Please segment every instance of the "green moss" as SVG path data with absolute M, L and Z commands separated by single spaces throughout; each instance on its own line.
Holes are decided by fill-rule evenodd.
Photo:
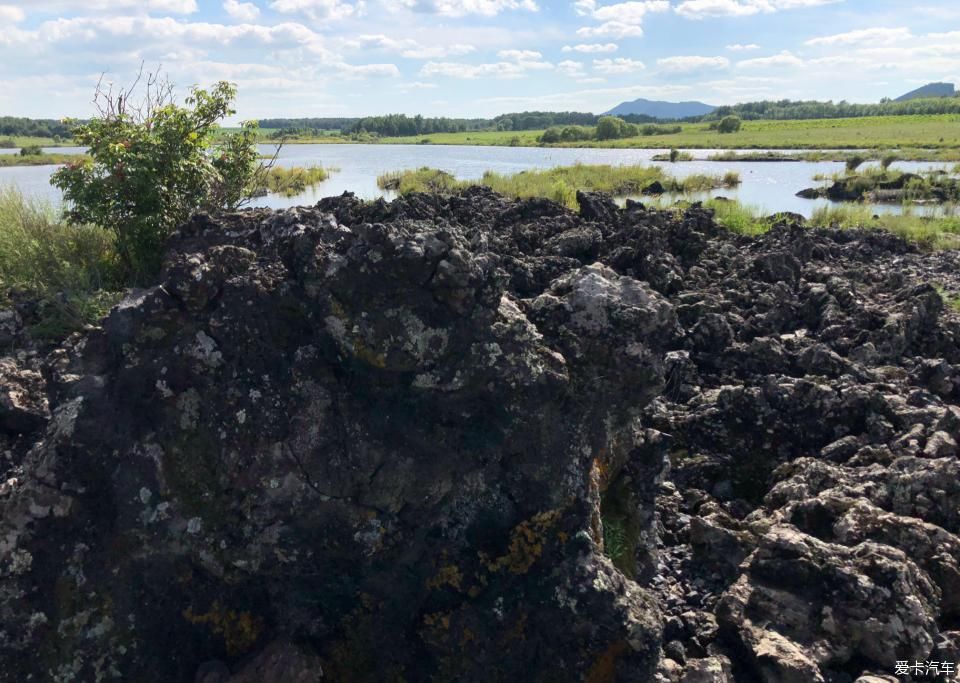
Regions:
M 640 534 L 640 529 L 637 511 L 638 507 L 629 483 L 625 477 L 620 477 L 611 484 L 601 497 L 601 517 L 604 545 L 604 553 L 626 577 L 635 578 L 637 571 L 636 553 Z

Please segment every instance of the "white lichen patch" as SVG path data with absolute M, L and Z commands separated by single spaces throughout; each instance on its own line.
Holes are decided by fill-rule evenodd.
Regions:
M 199 414 L 200 398 L 198 393 L 195 389 L 190 388 L 178 397 L 176 404 L 179 414 L 179 425 L 182 430 L 191 430 L 197 427 L 199 419 Z
M 203 363 L 207 368 L 215 368 L 219 366 L 223 363 L 222 353 L 218 349 L 216 342 L 202 330 L 196 333 L 194 344 L 188 349 L 187 354 Z

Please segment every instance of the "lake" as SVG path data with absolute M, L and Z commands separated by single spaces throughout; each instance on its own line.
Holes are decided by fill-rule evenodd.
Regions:
M 486 170 L 508 173 L 581 163 L 620 165 L 642 164 L 663 166 L 671 174 L 681 178 L 695 173 L 722 174 L 727 171 L 738 171 L 743 182 L 738 189 L 724 189 L 692 196 L 697 199 L 720 195 L 760 208 L 766 212 L 792 211 L 809 217 L 816 208 L 831 204 L 827 199 L 810 200 L 795 197 L 799 190 L 816 185 L 813 175 L 839 173 L 845 166 L 840 162 L 721 162 L 699 161 L 672 163 L 651 161 L 652 157 L 669 150 L 632 149 L 448 146 L 433 145 L 291 144 L 282 149 L 277 163 L 282 166 L 320 165 L 338 169 L 328 180 L 296 197 L 270 196 L 257 199 L 253 205 L 279 208 L 314 203 L 321 198 L 350 191 L 365 199 L 396 196 L 392 192 L 379 190 L 375 179 L 383 173 L 427 166 L 442 169 L 463 180 L 479 179 Z M 0 185 L 14 184 L 27 196 L 47 199 L 59 205 L 61 199 L 59 191 L 48 184 L 52 166 L 0 168 Z M 922 162 L 895 162 L 893 168 L 913 172 L 937 168 L 950 169 L 954 164 Z M 875 213 L 902 213 L 901 205 L 873 205 Z M 83 153 L 83 148 L 48 148 L 51 153 Z M 695 156 L 706 156 L 721 150 L 690 150 Z M 261 154 L 273 154 L 274 146 L 261 144 Z M 14 153 L 18 150 L 0 150 L 0 153 Z M 934 211 L 927 206 L 916 210 Z

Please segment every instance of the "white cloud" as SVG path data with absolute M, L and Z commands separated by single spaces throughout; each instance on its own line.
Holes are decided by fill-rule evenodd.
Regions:
M 530 71 L 555 69 L 552 63 L 536 60 L 514 60 L 492 63 L 474 64 L 451 62 L 428 62 L 420 69 L 420 75 L 426 77 L 438 76 L 465 79 L 475 79 L 488 77 L 506 79 L 513 79 L 525 77 Z
M 586 37 L 607 37 L 615 39 L 621 39 L 631 37 L 640 37 L 644 34 L 641 26 L 637 24 L 629 24 L 617 21 L 610 21 L 594 27 L 583 27 L 577 30 L 577 34 Z
M 413 82 L 398 85 L 398 89 L 406 91 L 413 90 L 435 89 L 439 87 L 436 83 L 417 81 Z
M 812 7 L 841 2 L 845 0 L 685 0 L 674 8 L 675 12 L 689 19 L 702 19 L 710 17 L 721 17 L 726 16 L 735 17 L 750 16 L 762 13 L 771 13 L 782 10 Z
M 540 9 L 534 0 L 399 0 L 399 4 L 409 9 L 419 12 L 434 13 L 446 16 L 456 17 L 468 15 L 495 16 L 504 11 L 513 10 L 522 10 L 535 12 Z
M 645 69 L 643 62 L 634 60 L 627 58 L 617 58 L 615 59 L 597 59 L 593 60 L 593 66 L 595 71 L 608 75 L 634 73 Z
M 510 50 L 502 50 L 497 54 L 501 59 L 513 61 L 537 61 L 542 60 L 542 54 L 539 52 L 528 50 L 520 50 L 512 49 Z
M 598 7 L 595 0 L 579 0 L 573 4 L 576 13 L 582 16 L 588 16 L 601 23 L 596 26 L 586 26 L 577 30 L 578 35 L 589 37 L 603 36 L 618 39 L 630 37 L 639 37 L 643 35 L 642 22 L 646 14 L 653 12 L 662 12 L 670 10 L 670 3 L 666 0 L 649 0 L 621 2 L 615 4 Z
M 598 53 L 608 53 L 618 51 L 618 46 L 614 43 L 606 43 L 604 44 L 579 44 L 571 46 L 569 45 L 563 47 L 561 52 Z
M 20 22 L 25 19 L 25 14 L 22 9 L 14 6 L 4 5 L 0 5 L 0 22 L 11 24 Z
M 453 56 L 461 56 L 475 51 L 475 46 L 464 44 L 438 45 L 425 46 L 412 39 L 395 39 L 382 34 L 364 34 L 345 42 L 346 46 L 353 49 L 377 49 L 399 53 L 403 57 L 411 59 L 435 59 Z
M 745 68 L 756 67 L 783 66 L 804 66 L 804 61 L 786 49 L 777 55 L 766 57 L 744 60 L 737 62 L 737 66 Z
M 872 28 L 825 36 L 808 40 L 804 43 L 810 46 L 825 45 L 823 46 L 861 44 L 865 43 L 874 45 L 881 44 L 889 44 L 908 40 L 913 37 L 909 28 L 900 27 L 896 28 Z
M 249 22 L 255 21 L 260 16 L 260 10 L 255 4 L 247 2 L 240 2 L 237 0 L 224 0 L 223 5 L 224 10 L 232 17 L 240 21 Z
M 759 44 L 754 44 L 735 44 L 727 45 L 726 49 L 730 51 L 750 51 L 755 50 L 760 48 Z
M 156 12 L 165 12 L 175 14 L 189 14 L 197 12 L 198 8 L 196 0 L 30 0 L 28 4 L 31 10 L 46 12 L 93 12 L 112 11 L 127 9 L 138 9 Z
M 331 20 L 347 18 L 358 12 L 363 6 L 362 2 L 354 4 L 340 0 L 275 0 L 269 4 L 271 8 L 280 13 L 300 13 L 313 20 Z
M 585 75 L 584 70 L 584 65 L 582 62 L 571 60 L 565 60 L 557 63 L 557 70 L 561 73 L 570 77 L 582 77 Z
M 678 73 L 721 69 L 729 67 L 730 63 L 729 59 L 721 56 L 710 57 L 700 56 L 674 56 L 672 57 L 662 58 L 657 60 L 657 64 L 665 71 Z

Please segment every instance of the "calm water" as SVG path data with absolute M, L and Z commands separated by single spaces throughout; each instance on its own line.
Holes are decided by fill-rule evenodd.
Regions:
M 815 174 L 832 174 L 844 170 L 841 162 L 718 162 L 698 161 L 675 163 L 651 161 L 652 157 L 667 150 L 480 147 L 466 146 L 329 144 L 325 145 L 287 145 L 281 151 L 278 164 L 282 166 L 320 165 L 338 169 L 327 181 L 296 197 L 269 196 L 256 200 L 255 205 L 279 208 L 314 203 L 321 198 L 351 191 L 363 198 L 392 197 L 393 193 L 381 191 L 376 184 L 377 176 L 386 172 L 429 166 L 447 171 L 461 179 L 479 179 L 486 170 L 507 173 L 579 163 L 620 165 L 649 164 L 662 166 L 678 178 L 697 173 L 721 174 L 729 170 L 739 172 L 743 183 L 735 190 L 723 189 L 697 196 L 723 195 L 769 212 L 790 211 L 808 216 L 818 207 L 831 204 L 825 200 L 809 200 L 796 197 L 795 192 L 816 184 L 812 179 Z M 60 192 L 48 184 L 54 166 L 0 168 L 0 185 L 14 184 L 27 196 L 41 197 L 59 204 Z M 935 168 L 948 169 L 954 165 L 922 162 L 896 162 L 893 168 L 913 172 Z M 900 213 L 900 205 L 877 205 L 872 208 L 878 213 Z M 83 148 L 50 148 L 49 152 L 82 153 Z M 696 156 L 707 156 L 716 150 L 692 150 Z M 263 144 L 260 152 L 271 155 L 274 147 Z M 18 150 L 0 150 L 0 153 L 14 153 Z

